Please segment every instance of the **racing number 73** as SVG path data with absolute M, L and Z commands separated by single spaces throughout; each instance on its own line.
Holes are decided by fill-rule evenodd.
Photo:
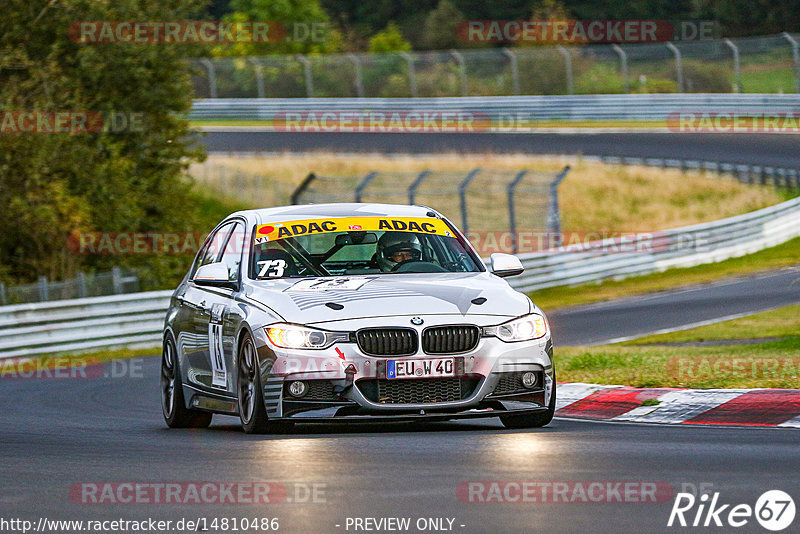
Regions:
M 258 276 L 259 278 L 268 277 L 282 277 L 285 271 L 286 265 L 286 261 L 282 259 L 276 259 L 274 260 L 270 260 L 258 261 L 257 264 L 261 267 Z

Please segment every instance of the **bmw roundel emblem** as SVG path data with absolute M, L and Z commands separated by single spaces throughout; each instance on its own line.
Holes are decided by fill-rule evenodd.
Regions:
M 418 317 L 414 317 L 411 319 L 411 323 L 414 325 L 420 325 L 424 322 L 422 318 Z

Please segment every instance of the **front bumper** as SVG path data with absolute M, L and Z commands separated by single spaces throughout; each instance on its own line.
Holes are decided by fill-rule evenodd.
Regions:
M 553 379 L 552 345 L 549 336 L 528 342 L 507 343 L 495 338 L 482 338 L 472 351 L 455 355 L 433 355 L 420 352 L 410 356 L 394 358 L 369 356 L 361 352 L 356 343 L 341 343 L 320 351 L 278 349 L 262 335 L 257 341 L 266 409 L 270 418 L 307 422 L 351 422 L 428 421 L 477 418 L 516 414 L 531 414 L 546 411 L 555 387 Z M 390 359 L 434 359 L 456 357 L 458 367 L 457 380 L 472 383 L 456 398 L 421 398 L 417 400 L 404 395 L 399 399 L 379 395 L 369 389 L 378 381 L 388 385 L 385 373 L 386 361 Z M 533 370 L 540 378 L 535 388 L 504 392 L 500 385 L 504 376 Z M 288 383 L 300 381 L 330 389 L 328 393 L 312 398 L 293 398 L 288 391 Z M 412 382 L 442 380 L 422 378 L 418 379 L 393 379 L 391 386 L 414 389 Z

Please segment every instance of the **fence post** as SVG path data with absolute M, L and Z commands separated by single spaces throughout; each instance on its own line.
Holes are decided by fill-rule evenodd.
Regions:
M 480 168 L 476 168 L 469 172 L 463 181 L 459 185 L 459 190 L 458 190 L 460 202 L 460 206 L 462 218 L 462 231 L 466 236 L 468 233 L 468 214 L 466 200 L 466 194 L 467 188 L 471 182 L 481 170 Z
M 740 65 L 739 49 L 731 40 L 726 38 L 724 41 L 726 45 L 730 48 L 733 54 L 734 72 L 734 82 L 733 93 L 742 93 L 742 87 Z
M 353 64 L 354 65 L 355 75 L 354 83 L 355 85 L 357 95 L 360 99 L 364 97 L 364 90 L 362 72 L 361 61 L 359 57 L 355 54 L 351 54 L 353 53 L 347 55 Z
M 566 82 L 567 94 L 573 94 L 574 91 L 572 66 L 571 57 L 568 50 L 561 45 L 559 45 L 555 48 L 557 48 L 564 58 L 565 62 Z
M 517 58 L 513 51 L 508 48 L 503 48 L 502 50 L 505 55 L 509 58 L 512 77 L 512 90 L 514 95 L 519 95 L 521 91 L 520 86 L 518 63 Z
M 296 59 L 303 65 L 305 82 L 306 92 L 308 98 L 313 98 L 314 92 L 312 75 L 310 62 L 307 57 L 301 54 L 297 54 Z
M 560 216 L 558 194 L 558 187 L 570 170 L 570 166 L 566 166 L 550 184 L 550 203 L 547 224 L 547 230 L 552 233 L 554 237 L 555 247 L 560 247 L 562 243 L 562 239 L 560 223 Z
M 76 279 L 78 298 L 85 298 L 87 295 L 87 289 L 85 277 L 85 273 L 83 271 L 79 271 L 76 276 Z
M 623 82 L 624 91 L 626 94 L 630 93 L 629 81 L 628 76 L 628 69 L 627 54 L 620 46 L 616 44 L 612 44 L 612 49 L 619 55 L 620 59 L 620 63 L 621 75 Z
M 518 242 L 516 232 L 516 225 L 514 203 L 514 195 L 515 189 L 529 170 L 521 170 L 507 186 L 507 201 L 509 213 L 509 229 L 511 238 L 512 250 L 512 254 L 518 254 Z
M 266 94 L 263 75 L 263 67 L 256 57 L 249 57 L 248 60 L 254 67 L 255 75 L 256 73 L 257 92 L 258 98 L 266 98 L 265 93 Z
M 355 202 L 359 203 L 362 202 L 362 196 L 365 189 L 374 178 L 378 175 L 378 171 L 372 171 L 366 175 L 362 181 L 357 187 L 355 191 Z
M 414 57 L 407 52 L 399 52 L 399 55 L 404 58 L 407 63 L 408 69 L 409 83 L 411 96 L 415 98 L 418 96 L 416 79 L 415 72 L 414 61 Z
M 112 288 L 114 294 L 122 294 L 122 288 L 121 275 L 120 268 L 116 266 L 112 268 Z
M 308 187 L 316 178 L 315 174 L 312 172 L 307 175 L 307 176 L 298 186 L 290 196 L 290 204 L 294 205 L 298 204 L 300 195 L 302 195 Z
M 676 75 L 677 79 L 678 91 L 680 93 L 684 93 L 684 79 L 682 65 L 682 58 L 680 50 L 671 42 L 667 42 L 666 45 L 669 50 L 672 51 L 675 57 Z
M 38 282 L 39 300 L 42 302 L 47 301 L 49 297 L 48 290 L 48 282 L 46 276 L 38 276 Z
M 6 286 L 4 282 L 0 282 L 0 305 L 6 305 L 8 301 L 7 300 Z
M 460 76 L 461 90 L 462 96 L 467 96 L 468 94 L 466 68 L 463 56 L 456 50 L 450 50 L 450 54 L 455 60 L 459 67 L 460 72 Z
M 421 184 L 424 179 L 429 175 L 431 171 L 427 170 L 423 170 L 416 178 L 413 183 L 409 186 L 408 193 L 409 204 L 413 205 L 415 203 L 415 199 L 416 191 Z
M 217 90 L 215 72 L 215 67 L 212 61 L 207 58 L 203 58 L 199 61 L 205 66 L 208 73 L 209 95 L 210 98 L 217 98 Z
M 798 49 L 798 42 L 787 32 L 783 32 L 783 36 L 789 41 L 792 47 L 792 51 L 794 71 L 795 89 L 796 93 L 800 93 L 800 52 Z

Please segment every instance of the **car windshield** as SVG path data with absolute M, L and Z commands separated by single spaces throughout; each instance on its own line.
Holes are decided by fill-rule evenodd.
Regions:
M 250 269 L 252 279 L 268 279 L 319 276 L 343 276 L 364 274 L 403 273 L 476 272 L 483 270 L 445 221 L 431 218 L 389 217 L 351 217 L 307 220 L 260 225 L 256 227 Z

